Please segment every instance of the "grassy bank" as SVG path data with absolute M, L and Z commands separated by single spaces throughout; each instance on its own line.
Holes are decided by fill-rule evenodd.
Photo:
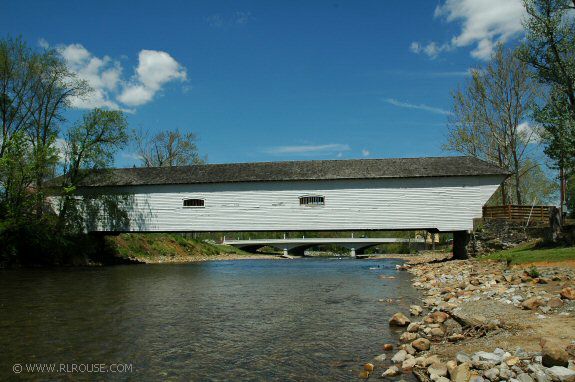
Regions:
M 257 255 L 251 254 L 231 246 L 209 243 L 175 234 L 161 234 L 123 234 L 116 236 L 107 238 L 108 243 L 113 249 L 117 256 L 124 258 L 146 263 L 157 263 L 180 262 L 202 261 L 221 258 L 226 259 L 264 257 L 266 255 Z
M 575 260 L 575 247 L 541 247 L 538 242 L 529 242 L 510 249 L 497 252 L 491 254 L 480 258 L 486 260 L 503 260 L 507 261 L 511 264 L 518 264 L 538 262 L 555 262 Z

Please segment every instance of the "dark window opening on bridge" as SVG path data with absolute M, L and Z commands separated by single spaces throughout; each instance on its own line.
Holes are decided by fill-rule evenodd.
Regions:
M 204 200 L 202 199 L 184 199 L 183 202 L 183 206 L 186 207 L 204 207 Z
M 299 198 L 300 204 L 300 205 L 307 206 L 320 206 L 325 205 L 325 200 L 324 196 L 303 196 Z

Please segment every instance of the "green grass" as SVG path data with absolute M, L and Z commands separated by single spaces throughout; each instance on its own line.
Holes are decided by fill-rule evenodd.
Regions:
M 216 244 L 212 244 L 174 234 L 156 233 L 148 233 L 146 234 L 122 234 L 118 236 L 109 238 L 110 243 L 113 247 L 118 256 L 125 258 L 140 259 L 151 259 L 163 257 L 180 257 L 213 256 L 225 254 L 247 255 L 248 253 L 231 246 Z
M 482 260 L 496 260 L 507 261 L 511 264 L 518 264 L 534 262 L 556 262 L 570 260 L 575 260 L 575 247 L 552 247 L 548 248 L 542 247 L 538 247 L 538 242 L 529 242 L 510 249 L 497 252 L 481 257 Z

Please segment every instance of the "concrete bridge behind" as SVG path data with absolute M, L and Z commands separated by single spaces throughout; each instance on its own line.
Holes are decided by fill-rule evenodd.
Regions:
M 230 240 L 224 239 L 223 244 L 233 246 L 248 251 L 254 251 L 262 247 L 269 246 L 283 251 L 283 254 L 287 256 L 290 252 L 294 253 L 303 254 L 305 249 L 321 245 L 337 245 L 349 249 L 351 258 L 363 252 L 367 248 L 383 244 L 402 243 L 417 244 L 422 245 L 426 242 L 421 238 L 416 239 L 394 238 L 316 238 L 276 239 Z

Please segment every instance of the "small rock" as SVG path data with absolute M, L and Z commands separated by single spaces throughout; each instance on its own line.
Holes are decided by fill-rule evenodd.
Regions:
M 570 287 L 566 287 L 561 290 L 560 294 L 563 299 L 574 300 L 575 300 L 575 289 L 574 289 Z
M 537 297 L 533 297 L 524 301 L 521 305 L 523 309 L 530 310 L 535 310 L 544 304 L 543 300 Z
M 425 351 L 429 350 L 430 346 L 430 341 L 424 338 L 419 338 L 415 340 L 410 344 L 417 350 L 420 351 Z
M 370 374 L 370 372 L 365 370 L 361 370 L 363 371 L 360 371 L 359 376 L 360 379 L 368 379 Z
M 386 360 L 387 357 L 386 354 L 381 354 L 379 355 L 375 357 L 374 356 L 374 361 L 378 362 L 382 362 Z
M 415 355 L 417 351 L 411 344 L 405 344 L 403 348 L 407 353 L 411 355 Z
M 547 302 L 547 306 L 551 308 L 559 308 L 563 306 L 564 304 L 562 300 L 559 298 L 555 297 L 548 300 L 550 301 Z
M 410 308 L 410 314 L 414 316 L 420 316 L 423 311 L 422 307 L 418 305 L 411 305 Z
M 413 357 L 413 358 L 406 359 L 402 364 L 402 369 L 405 370 L 411 370 L 416 364 L 416 358 Z
M 494 367 L 484 371 L 483 376 L 491 381 L 497 381 L 499 378 L 500 373 L 499 369 Z
M 447 340 L 450 342 L 457 342 L 462 340 L 466 338 L 465 337 L 463 334 L 459 333 L 455 334 L 454 334 L 448 337 Z
M 447 367 L 445 364 L 440 362 L 436 362 L 429 366 L 427 370 L 430 375 L 435 375 L 441 377 L 446 377 L 448 374 Z
M 382 377 L 393 377 L 398 375 L 402 373 L 401 372 L 399 368 L 395 366 L 392 366 L 382 373 Z
M 547 341 L 541 340 L 542 352 L 542 362 L 543 366 L 549 367 L 556 366 L 561 366 L 568 367 L 569 355 L 561 345 L 556 342 L 552 341 Z
M 419 337 L 417 333 L 408 332 L 404 332 L 400 337 L 400 339 L 398 339 L 402 342 L 411 342 Z
M 388 343 L 386 344 L 384 344 L 383 348 L 385 351 L 389 351 L 393 350 L 393 345 Z
M 574 382 L 575 380 L 575 371 L 561 366 L 554 366 L 546 370 L 552 375 L 552 376 L 554 380 L 556 379 L 562 382 Z
M 517 364 L 520 360 L 520 358 L 516 356 L 511 356 L 513 357 L 510 357 L 505 360 L 505 364 L 509 366 L 513 366 Z
M 437 355 L 432 355 L 428 357 L 425 357 L 421 364 L 423 367 L 427 367 L 435 363 L 441 363 L 441 361 Z
M 529 374 L 525 373 L 521 373 L 517 375 L 517 380 L 521 382 L 534 382 L 532 377 Z
M 456 382 L 469 382 L 471 378 L 470 364 L 468 363 L 462 363 L 455 369 L 451 375 L 451 381 Z
M 394 363 L 401 363 L 405 360 L 407 356 L 407 352 L 404 350 L 400 350 L 392 357 L 391 361 Z
M 475 353 L 474 353 L 472 357 L 472 360 L 477 361 L 485 361 L 497 364 L 501 362 L 501 356 L 498 355 L 494 353 L 484 352 L 485 351 L 480 351 Z
M 430 330 L 430 334 L 434 337 L 442 337 L 446 334 L 445 333 L 442 328 L 433 328 Z
M 410 321 L 409 318 L 402 313 L 398 312 L 392 316 L 389 322 L 390 327 L 391 326 L 396 326 L 403 327 L 409 325 Z
M 446 364 L 446 365 L 448 372 L 449 375 L 452 375 L 453 371 L 457 368 L 457 362 L 454 360 L 449 360 Z
M 447 313 L 439 311 L 438 311 L 431 313 L 431 316 L 434 322 L 438 323 L 442 323 L 449 319 L 449 315 Z
M 372 372 L 374 369 L 374 365 L 371 363 L 365 363 L 363 367 L 365 371 Z
M 462 352 L 458 352 L 456 355 L 456 359 L 458 363 L 472 362 L 471 361 L 471 359 L 466 353 Z
M 407 330 L 409 332 L 416 333 L 419 329 L 421 324 L 413 322 L 408 325 Z

